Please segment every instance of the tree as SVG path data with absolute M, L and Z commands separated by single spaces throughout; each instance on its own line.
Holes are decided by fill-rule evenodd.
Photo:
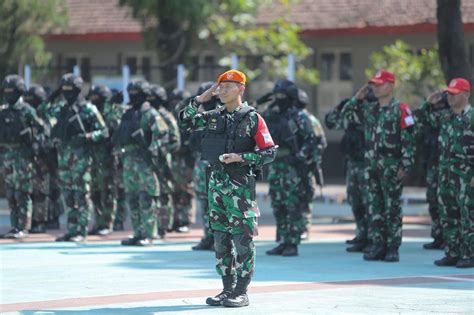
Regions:
M 244 71 L 248 71 L 249 77 L 252 78 L 260 74 L 260 70 L 251 71 L 246 67 L 245 57 L 252 56 L 263 56 L 263 60 L 270 72 L 282 76 L 286 65 L 286 55 L 290 52 L 294 53 L 298 60 L 302 60 L 312 52 L 298 37 L 299 29 L 296 24 L 291 23 L 282 18 L 277 20 L 266 26 L 257 25 L 256 18 L 258 11 L 262 6 L 269 5 L 273 1 L 265 0 L 260 1 L 254 0 L 158 0 L 154 1 L 136 0 L 119 0 L 120 5 L 131 6 L 134 17 L 139 18 L 144 28 L 145 40 L 148 46 L 156 50 L 163 70 L 163 77 L 165 86 L 174 85 L 176 64 L 183 63 L 188 59 L 190 49 L 195 40 L 216 40 L 225 54 L 236 53 L 241 57 L 241 66 Z M 311 83 L 318 83 L 317 70 L 300 67 L 298 71 L 299 76 Z M 279 0 L 281 4 L 290 6 L 290 2 Z M 222 64 L 229 65 L 224 57 Z
M 448 82 L 455 77 L 462 77 L 472 82 L 472 76 L 471 67 L 467 59 L 465 48 L 463 24 L 461 16 L 461 0 L 437 0 L 437 13 L 438 27 L 437 31 L 438 35 L 439 51 L 439 56 L 446 82 Z
M 46 0 L 42 1 L 30 0 L 0 0 L 0 77 L 2 78 L 11 73 L 21 73 L 23 64 L 29 64 L 33 66 L 44 66 L 48 64 L 51 58 L 51 54 L 45 51 L 45 45 L 41 35 L 53 29 L 65 26 L 67 23 L 67 16 L 65 7 L 62 0 Z
M 365 71 L 368 78 L 372 77 L 378 69 L 386 69 L 392 72 L 396 75 L 397 80 L 395 92 L 398 98 L 412 105 L 420 104 L 422 99 L 431 93 L 440 89 L 444 84 L 443 73 L 439 61 L 437 50 L 436 48 L 428 49 L 423 49 L 416 51 L 408 44 L 398 39 L 394 44 L 385 46 L 381 51 L 372 53 L 370 57 L 371 67 Z

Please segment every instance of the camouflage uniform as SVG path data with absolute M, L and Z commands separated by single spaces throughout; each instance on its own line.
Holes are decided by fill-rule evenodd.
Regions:
M 239 163 L 223 164 L 218 161 L 212 161 L 211 170 L 208 187 L 210 226 L 214 234 L 215 241 L 214 243 L 217 261 L 216 268 L 217 273 L 222 276 L 230 276 L 236 273 L 241 278 L 250 278 L 253 274 L 255 263 L 255 246 L 253 242 L 253 236 L 257 235 L 257 219 L 260 214 L 255 198 L 255 168 L 273 160 L 275 151 L 268 130 L 263 137 L 270 147 L 262 147 L 260 151 L 252 152 L 244 152 L 240 154 L 245 162 Z M 221 119 L 226 121 L 223 125 L 231 126 L 235 129 L 236 139 L 253 139 L 261 134 L 260 129 L 265 123 L 261 117 L 254 111 L 250 110 L 245 102 L 229 114 L 224 107 L 211 111 L 199 113 L 196 105 L 191 102 L 180 114 L 180 127 L 187 129 L 204 129 L 210 133 L 214 130 L 221 130 L 221 125 L 217 126 L 215 122 Z M 203 159 L 208 160 L 205 156 L 205 146 L 203 141 Z M 242 117 L 238 118 L 241 113 L 249 113 Z M 237 253 L 236 257 L 233 252 L 234 245 Z M 235 151 L 239 152 L 239 148 L 235 146 Z M 225 129 L 226 134 L 232 131 Z
M 34 171 L 32 161 L 33 156 L 32 143 L 32 128 L 43 128 L 42 122 L 36 115 L 35 109 L 28 104 L 24 102 L 20 96 L 22 91 L 18 91 L 19 93 L 14 102 L 12 99 L 10 104 L 4 106 L 0 113 L 1 126 L 0 137 L 0 145 L 2 148 L 3 162 L 2 166 L 5 178 L 5 185 L 6 195 L 10 209 L 10 217 L 12 229 L 5 237 L 14 238 L 20 238 L 26 236 L 28 230 L 31 224 L 33 183 L 33 179 Z M 10 83 L 14 81 L 22 83 L 24 87 L 23 79 L 16 75 L 6 76 L 4 83 L 4 94 L 6 94 L 5 89 L 10 88 Z
M 208 173 L 208 169 L 210 165 L 208 161 L 203 161 L 197 158 L 193 174 L 193 180 L 195 185 L 196 201 L 196 206 L 197 210 L 201 215 L 202 220 L 203 224 L 204 235 L 202 239 L 201 238 L 201 243 L 206 244 L 213 244 L 213 236 L 211 228 L 210 230 L 210 225 L 208 191 L 208 181 L 207 177 Z
M 388 105 L 382 107 L 376 102 L 359 101 L 355 98 L 351 98 L 344 106 L 342 111 L 344 116 L 354 121 L 355 117 L 361 121 L 365 128 L 365 143 L 366 149 L 365 154 L 366 178 L 369 188 L 368 199 L 370 218 L 370 230 L 372 242 L 375 246 L 373 253 L 379 260 L 387 249 L 391 252 L 396 251 L 398 256 L 398 249 L 401 244 L 402 228 L 401 196 L 403 187 L 402 180 L 398 178 L 398 172 L 401 166 L 408 174 L 414 162 L 414 139 L 411 127 L 414 123 L 408 106 L 393 98 Z M 363 257 L 370 260 L 371 254 L 367 254 Z
M 342 150 L 344 154 L 345 164 L 347 201 L 351 206 L 356 225 L 356 232 L 355 241 L 362 243 L 368 243 L 368 213 L 367 194 L 365 177 L 364 154 L 364 128 L 359 121 L 355 122 L 350 122 L 342 116 L 342 106 L 337 106 L 327 114 L 325 118 L 326 124 L 329 129 L 341 130 L 345 131 L 341 144 Z M 347 100 L 340 103 L 343 105 Z
M 130 83 L 128 88 L 132 106 L 122 117 L 119 128 L 114 134 L 114 142 L 116 149 L 122 154 L 123 168 L 123 178 L 128 206 L 130 210 L 134 236 L 130 239 L 122 241 L 122 245 L 138 245 L 143 246 L 150 245 L 152 240 L 156 233 L 157 212 L 160 207 L 160 183 L 157 175 L 161 172 L 159 168 L 160 155 L 166 144 L 168 129 L 161 115 L 145 100 L 149 86 L 147 82 L 138 80 Z
M 112 144 L 110 138 L 105 140 L 93 146 L 93 157 L 91 191 L 92 200 L 94 204 L 95 221 L 93 233 L 107 233 L 112 230 L 117 210 L 117 200 L 118 191 L 115 180 L 116 176 L 115 173 L 119 172 L 116 168 L 113 154 L 112 153 Z M 114 104 L 106 100 L 104 104 L 96 104 L 104 119 L 104 120 L 111 136 L 120 123 L 120 119 L 123 113 L 123 108 L 121 104 Z
M 446 257 L 457 259 L 465 259 L 470 260 L 474 259 L 474 189 L 471 185 L 471 181 L 474 176 L 474 111 L 471 105 L 467 105 L 461 114 L 456 114 L 449 108 L 441 110 L 434 110 L 426 101 L 421 108 L 427 113 L 431 124 L 440 128 L 439 143 L 440 152 L 439 159 L 439 185 L 438 190 L 440 218 L 445 246 Z
M 438 193 L 438 177 L 439 169 L 438 165 L 439 151 L 439 144 L 438 140 L 439 136 L 439 128 L 432 125 L 425 109 L 417 109 L 414 113 L 417 123 L 417 134 L 423 135 L 426 151 L 426 182 L 427 188 L 426 197 L 429 207 L 429 213 L 432 221 L 431 228 L 431 237 L 435 240 L 430 244 L 436 248 L 440 248 L 442 244 L 442 231 L 439 214 Z M 424 248 L 431 248 L 429 244 L 425 244 Z

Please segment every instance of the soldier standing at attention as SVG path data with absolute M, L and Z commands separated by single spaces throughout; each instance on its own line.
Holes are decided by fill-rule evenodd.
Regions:
M 370 221 L 369 229 L 373 243 L 371 248 L 364 255 L 364 260 L 383 260 L 387 262 L 399 262 L 399 249 L 402 238 L 402 220 L 401 197 L 403 186 L 403 180 L 411 169 L 414 162 L 414 139 L 413 132 L 414 120 L 408 104 L 402 103 L 392 96 L 395 83 L 395 76 L 389 71 L 381 70 L 364 86 L 344 106 L 342 113 L 348 117 L 359 117 L 364 127 L 366 149 L 364 153 L 367 181 L 369 189 L 368 198 Z M 366 97 L 369 90 L 369 84 L 372 89 L 377 100 L 373 102 L 366 101 Z
M 474 150 L 474 110 L 469 103 L 470 85 L 468 81 L 462 78 L 456 78 L 451 80 L 446 90 L 449 107 L 441 106 L 441 109 L 437 106 L 442 97 L 442 92 L 432 94 L 422 106 L 421 109 L 428 113 L 431 122 L 440 128 L 439 141 L 439 184 L 438 191 L 440 219 L 445 247 L 445 257 L 434 262 L 436 266 L 455 266 L 459 268 L 474 268 Z
M 63 75 L 61 82 L 61 91 L 67 103 L 62 109 L 52 133 L 53 141 L 59 144 L 58 150 L 59 158 L 59 174 L 62 192 L 63 192 L 67 209 L 67 233 L 55 241 L 66 241 L 81 242 L 85 240 L 88 232 L 88 225 L 93 207 L 90 193 L 92 157 L 91 144 L 101 141 L 109 136 L 108 130 L 102 117 L 96 106 L 85 100 L 81 93 L 83 82 L 82 78 L 71 73 Z
M 2 237 L 9 238 L 20 239 L 28 236 L 28 230 L 31 224 L 32 209 L 33 179 L 34 172 L 33 165 L 33 148 L 32 150 L 34 128 L 43 129 L 44 127 L 43 122 L 37 117 L 35 109 L 23 101 L 22 95 L 26 90 L 26 86 L 23 78 L 17 75 L 7 75 L 2 83 L 4 101 L 6 105 L 0 112 L 0 146 L 2 149 L 2 167 L 5 178 L 6 198 L 7 198 L 10 210 L 11 230 Z
M 206 303 L 213 306 L 241 307 L 249 305 L 247 289 L 254 271 L 256 251 L 253 238 L 257 233 L 257 219 L 260 215 L 255 196 L 256 173 L 260 167 L 273 161 L 276 151 L 272 138 L 263 119 L 253 108 L 242 102 L 242 97 L 245 90 L 246 77 L 241 71 L 229 70 L 221 75 L 213 86 L 202 94 L 192 99 L 189 105 L 181 111 L 179 117 L 181 127 L 188 129 L 205 129 L 202 144 L 202 159 L 210 161 L 211 167 L 208 187 L 210 219 L 210 225 L 214 235 L 214 244 L 216 256 L 216 270 L 222 277 L 224 290 L 216 296 L 207 298 Z M 221 101 L 225 105 L 215 110 L 199 113 L 198 109 L 201 104 L 210 100 L 217 90 Z
M 156 233 L 157 212 L 161 205 L 159 198 L 160 194 L 159 169 L 166 146 L 168 135 L 168 129 L 162 117 L 151 105 L 146 99 L 150 92 L 149 83 L 143 80 L 136 80 L 129 83 L 127 89 L 130 99 L 131 107 L 122 116 L 120 125 L 113 136 L 114 150 L 121 153 L 123 164 L 123 178 L 128 206 L 130 212 L 134 236 L 121 242 L 123 246 L 150 246 Z

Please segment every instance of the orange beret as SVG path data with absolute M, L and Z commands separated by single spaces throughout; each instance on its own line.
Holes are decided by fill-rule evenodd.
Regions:
M 246 82 L 246 78 L 245 74 L 237 70 L 232 69 L 232 70 L 227 71 L 222 74 L 218 77 L 217 83 L 226 82 L 235 82 L 246 85 L 245 84 Z

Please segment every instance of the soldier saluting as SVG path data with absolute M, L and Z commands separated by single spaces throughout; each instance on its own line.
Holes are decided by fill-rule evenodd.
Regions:
M 208 186 L 209 196 L 210 226 L 214 234 L 214 243 L 217 261 L 216 270 L 222 277 L 224 288 L 217 296 L 206 299 L 206 303 L 213 306 L 223 305 L 229 307 L 240 307 L 249 305 L 247 291 L 254 269 L 256 251 L 253 238 L 257 233 L 257 218 L 260 214 L 255 197 L 255 184 L 258 168 L 273 161 L 276 151 L 274 143 L 264 120 L 253 108 L 242 102 L 242 97 L 245 90 L 246 77 L 241 71 L 230 70 L 220 75 L 215 84 L 202 94 L 192 99 L 189 105 L 179 113 L 180 127 L 187 129 L 205 129 L 202 141 L 202 159 L 210 162 L 210 173 Z M 209 101 L 216 93 L 225 106 L 209 111 L 198 113 L 198 107 L 203 103 Z M 237 256 L 232 252 L 234 245 Z

